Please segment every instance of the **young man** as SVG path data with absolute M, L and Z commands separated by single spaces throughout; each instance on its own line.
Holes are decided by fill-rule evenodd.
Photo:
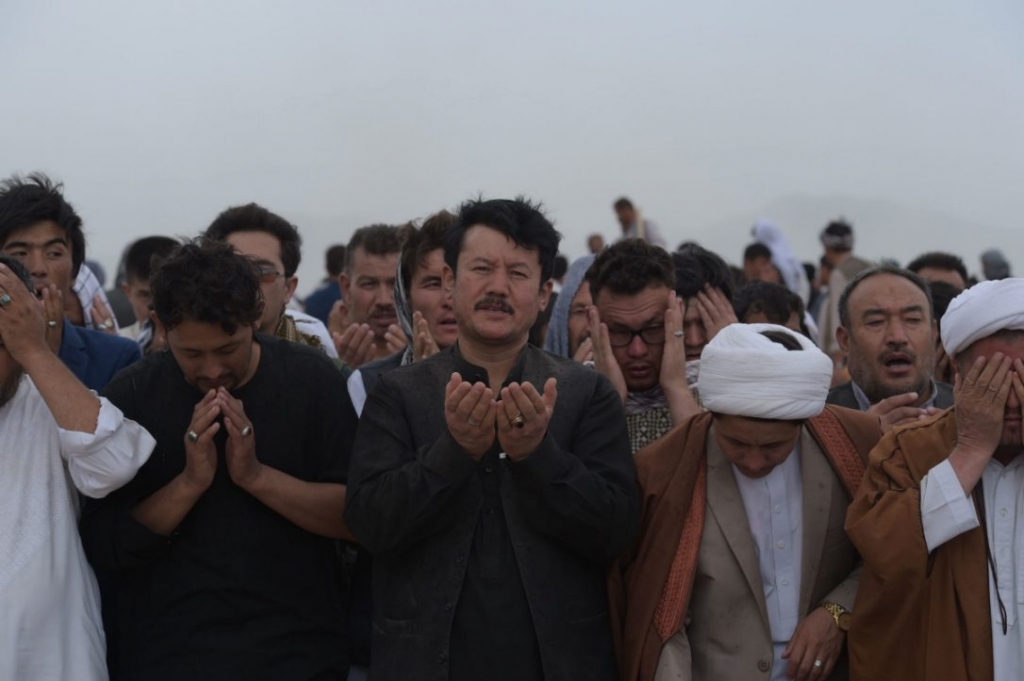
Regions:
M 206 240 L 185 245 L 161 265 L 151 282 L 154 320 L 170 351 L 147 358 L 108 386 L 107 397 L 153 434 L 157 442 L 156 453 L 125 488 L 84 508 L 81 529 L 87 552 L 96 567 L 118 572 L 118 676 L 122 681 L 243 678 L 277 679 L 346 678 L 344 624 L 335 539 L 350 537 L 342 521 L 347 464 L 356 422 L 341 374 L 321 351 L 255 332 L 263 311 L 260 284 L 251 263 L 226 243 Z
M 806 338 L 780 326 L 733 324 L 720 331 L 704 350 L 701 368 L 701 393 L 707 412 L 690 419 L 635 457 L 644 503 L 640 540 L 611 573 L 610 592 L 620 638 L 621 680 L 662 681 L 673 679 L 845 679 L 844 638 L 858 582 L 858 556 L 842 530 L 847 507 L 860 482 L 868 452 L 881 436 L 875 418 L 825 404 L 833 363 Z
M 842 219 L 831 221 L 822 231 L 819 238 L 825 251 L 823 257 L 828 264 L 829 274 L 827 298 L 823 302 L 817 322 L 819 330 L 819 347 L 832 358 L 837 365 L 841 364 L 841 352 L 836 335 L 836 329 L 841 323 L 839 316 L 839 301 L 848 283 L 861 271 L 870 268 L 871 264 L 853 254 L 854 238 L 852 226 Z
M 90 389 L 100 391 L 118 371 L 142 357 L 138 345 L 132 341 L 99 331 L 74 326 L 63 316 L 66 300 L 75 296 L 72 285 L 85 259 L 85 243 L 81 219 L 63 196 L 63 187 L 41 174 L 34 174 L 25 179 L 15 176 L 0 183 L 0 251 L 20 261 L 31 274 L 38 296 L 47 288 L 53 292 L 45 309 L 47 321 L 47 341 L 76 377 Z
M 622 231 L 621 239 L 641 239 L 653 245 L 663 248 L 667 248 L 667 243 L 659 228 L 651 221 L 646 219 L 628 198 L 620 197 L 613 205 L 614 210 Z
M 560 237 L 542 213 L 524 199 L 464 203 L 445 243 L 446 277 L 459 327 L 459 342 L 434 356 L 382 376 L 363 410 L 354 458 L 346 516 L 359 542 L 374 554 L 374 633 L 371 677 L 377 681 L 416 679 L 527 681 L 543 679 L 609 681 L 615 678 L 604 578 L 609 562 L 633 541 L 638 500 L 621 401 L 605 378 L 573 361 L 556 357 L 527 344 L 528 331 L 549 298 L 551 270 Z
M 354 233 L 347 247 L 345 268 L 339 279 L 343 296 L 332 312 L 331 329 L 338 355 L 348 366 L 354 369 L 376 359 L 383 359 L 402 349 L 405 345 L 397 319 L 394 293 L 398 261 L 401 248 L 399 228 L 387 225 L 373 225 L 361 228 Z
M 46 321 L 27 272 L 17 261 L 0 255 L 0 679 L 77 679 L 99 681 L 107 679 L 98 588 L 92 571 L 87 564 L 78 531 L 78 494 L 102 498 L 131 479 L 153 450 L 154 439 L 137 424 L 125 419 L 118 409 L 89 391 L 50 350 L 45 339 Z M 56 302 L 55 291 L 43 288 L 43 304 Z
M 298 284 L 296 272 L 301 260 L 301 238 L 296 227 L 281 217 L 254 203 L 230 208 L 220 214 L 206 230 L 205 237 L 229 243 L 253 263 L 258 273 L 264 302 L 263 311 L 257 331 L 317 348 L 332 358 L 337 356 L 333 341 L 323 324 L 313 317 L 288 306 Z
M 625 406 L 632 450 L 636 452 L 700 410 L 691 393 L 686 379 L 683 322 L 684 314 L 675 292 L 675 272 L 671 256 L 661 248 L 639 239 L 629 239 L 615 243 L 598 256 L 589 270 L 588 278 L 594 305 L 590 312 L 595 367 L 615 386 Z
M 135 321 L 132 325 L 121 328 L 118 334 L 137 342 L 144 356 L 164 348 L 165 340 L 154 338 L 153 325 L 150 315 L 151 305 L 150 279 L 156 262 L 164 260 L 179 244 L 178 240 L 162 236 L 152 236 L 137 240 L 127 250 L 124 261 L 125 278 L 122 289 L 131 306 Z

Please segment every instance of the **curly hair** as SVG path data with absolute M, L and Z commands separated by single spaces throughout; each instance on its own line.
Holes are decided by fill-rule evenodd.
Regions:
M 592 297 L 596 300 L 600 292 L 606 289 L 615 295 L 632 295 L 640 292 L 652 285 L 663 284 L 670 289 L 675 289 L 675 271 L 672 257 L 662 248 L 651 244 L 641 239 L 626 239 L 615 243 L 600 253 L 588 270 L 586 277 L 589 283 Z
M 240 326 L 255 324 L 260 319 L 263 305 L 262 293 L 255 268 L 249 260 L 235 252 L 229 243 L 199 237 L 182 245 L 169 256 L 154 273 L 150 283 L 153 310 L 165 329 L 170 330 L 185 321 L 196 321 L 211 324 L 219 324 L 226 333 L 234 334 Z
M 63 198 L 63 184 L 54 182 L 43 173 L 32 173 L 25 178 L 15 175 L 0 183 L 0 245 L 6 243 L 12 232 L 27 228 L 42 222 L 54 222 L 64 232 L 70 245 L 72 260 L 72 276 L 76 276 L 85 258 L 85 240 L 82 220 L 71 205 Z
M 280 245 L 280 255 L 286 278 L 294 275 L 301 261 L 301 250 L 302 240 L 296 227 L 282 217 L 255 203 L 250 203 L 245 205 L 230 207 L 219 214 L 206 230 L 205 235 L 210 238 L 223 241 L 234 232 L 264 232 L 276 238 Z

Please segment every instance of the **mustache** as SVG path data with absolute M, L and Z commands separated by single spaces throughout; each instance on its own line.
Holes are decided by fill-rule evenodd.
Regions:
M 513 309 L 504 298 L 493 296 L 487 296 L 475 304 L 474 310 L 479 310 L 485 307 L 495 309 L 510 314 L 514 313 Z
M 395 307 L 391 305 L 382 305 L 374 308 L 374 309 L 370 316 L 372 317 L 391 316 L 396 316 Z

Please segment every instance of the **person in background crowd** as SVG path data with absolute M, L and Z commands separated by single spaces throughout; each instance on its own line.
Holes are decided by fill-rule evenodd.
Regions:
M 554 304 L 544 345 L 544 349 L 559 356 L 571 358 L 581 363 L 593 362 L 593 345 L 589 332 L 588 308 L 593 305 L 589 282 L 586 279 L 587 272 L 595 259 L 595 255 L 587 255 L 576 260 L 569 266 L 563 285 L 562 293 Z
M 928 284 L 933 303 L 936 322 L 936 363 L 934 375 L 934 380 L 938 383 L 944 383 L 952 385 L 954 381 L 954 367 L 941 342 L 941 322 L 952 300 L 963 291 L 951 284 L 941 281 L 935 281 Z
M 595 233 L 588 236 L 587 242 L 589 254 L 596 255 L 602 251 L 605 247 L 605 242 L 604 237 L 600 234 Z
M 763 243 L 755 242 L 748 245 L 744 250 L 742 271 L 747 282 L 758 281 L 764 281 L 778 284 L 782 284 L 782 277 L 778 270 L 772 263 L 772 253 L 769 247 Z
M 823 262 L 827 262 L 829 275 L 827 299 L 823 302 L 817 324 L 819 331 L 819 347 L 832 357 L 838 368 L 842 362 L 842 352 L 836 337 L 836 329 L 840 325 L 839 312 L 839 301 L 848 283 L 861 271 L 869 268 L 872 264 L 853 255 L 854 240 L 853 229 L 846 221 L 839 219 L 831 222 L 821 231 L 820 240 L 824 248 Z
M 906 269 L 917 274 L 925 281 L 929 283 L 937 281 L 942 281 L 950 284 L 962 291 L 968 286 L 969 276 L 965 265 L 962 259 L 955 255 L 941 252 L 929 252 L 917 257 L 907 265 Z
M 1009 263 L 1003 254 L 999 249 L 989 249 L 982 253 L 981 260 L 984 275 L 986 280 L 999 280 L 1011 277 L 1011 269 Z
M 328 322 L 331 309 L 341 298 L 341 292 L 339 278 L 344 269 L 346 253 L 346 245 L 331 245 L 325 252 L 325 267 L 327 275 L 319 287 L 307 296 L 304 302 L 304 311 L 326 325 Z
M 771 254 L 771 263 L 781 278 L 775 282 L 782 284 L 799 296 L 804 305 L 810 300 L 810 286 L 802 264 L 796 256 L 780 228 L 775 224 L 765 220 L 758 220 L 752 228 L 752 234 L 756 242 L 763 244 L 768 248 Z
M 783 326 L 811 338 L 803 321 L 803 305 L 799 297 L 784 286 L 764 281 L 754 281 L 741 288 L 732 301 L 737 320 L 743 323 L 769 323 Z
M 637 238 L 648 242 L 654 245 L 667 249 L 667 243 L 659 227 L 651 221 L 646 219 L 628 198 L 622 197 L 615 201 L 613 207 L 622 231 L 621 239 L 630 239 Z
M 151 302 L 150 281 L 154 268 L 176 248 L 180 245 L 177 240 L 163 236 L 149 236 L 135 241 L 127 250 L 124 263 L 125 275 L 122 290 L 132 306 L 135 322 L 121 329 L 119 335 L 137 342 L 143 355 L 162 350 L 165 346 L 165 340 L 154 336 L 151 315 Z

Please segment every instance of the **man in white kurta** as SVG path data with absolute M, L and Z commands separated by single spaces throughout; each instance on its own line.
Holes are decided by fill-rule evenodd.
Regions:
M 42 681 L 70 679 L 88 681 L 107 679 L 105 648 L 96 581 L 84 555 L 77 528 L 78 494 L 101 498 L 130 480 L 155 446 L 152 437 L 105 400 L 88 391 L 46 346 L 41 306 L 29 289 L 28 275 L 12 261 L 0 257 L 0 679 Z

